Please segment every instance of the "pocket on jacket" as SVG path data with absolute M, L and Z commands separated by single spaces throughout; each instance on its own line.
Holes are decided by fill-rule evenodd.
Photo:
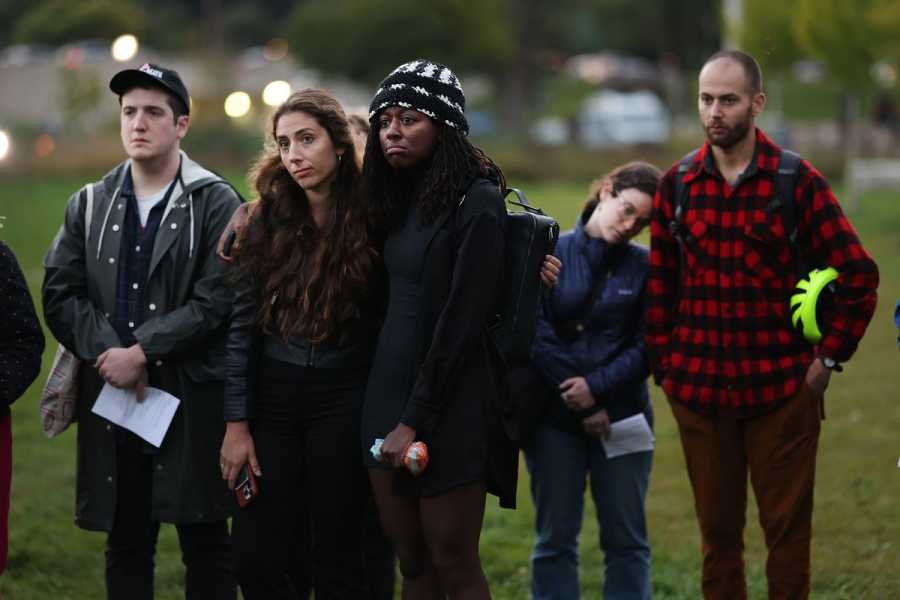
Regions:
M 694 277 L 709 269 L 712 263 L 711 252 L 709 247 L 710 241 L 707 236 L 708 228 L 707 224 L 701 220 L 697 220 L 690 223 L 686 223 L 687 233 L 684 246 L 685 258 L 685 262 L 688 273 L 688 277 Z
M 770 279 L 783 277 L 791 272 L 791 254 L 787 236 L 780 222 L 770 223 L 766 221 L 744 225 L 744 246 L 743 259 L 744 265 L 749 273 L 763 279 Z

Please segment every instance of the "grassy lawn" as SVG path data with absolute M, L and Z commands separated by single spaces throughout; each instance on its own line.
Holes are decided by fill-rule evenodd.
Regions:
M 900 599 L 900 474 L 898 470 L 900 413 L 897 371 L 900 363 L 892 317 L 894 303 L 900 296 L 900 205 L 893 194 L 868 195 L 854 221 L 866 245 L 879 263 L 882 278 L 878 311 L 854 360 L 832 380 L 819 452 L 813 546 L 813 597 L 817 599 Z M 103 597 L 103 535 L 81 531 L 73 525 L 74 487 L 74 433 L 70 431 L 53 440 L 45 440 L 38 421 L 38 384 L 13 406 L 14 469 L 9 567 L 0 581 L 0 596 L 17 600 L 92 600 Z M 657 599 L 694 599 L 699 597 L 699 539 L 679 440 L 668 408 L 655 387 L 652 394 L 657 410 L 657 448 L 648 501 L 649 524 L 653 554 L 653 591 Z M 0 177 L 0 214 L 7 217 L 0 236 L 17 253 L 37 302 L 42 278 L 41 258 L 60 223 L 65 200 L 86 178 Z M 491 498 L 482 538 L 483 560 L 495 598 L 517 600 L 527 597 L 533 512 L 528 493 L 528 477 L 522 467 L 518 511 L 500 510 Z M 559 219 L 564 229 L 572 224 L 586 193 L 587 183 L 526 185 L 529 198 Z M 157 557 L 157 599 L 182 599 L 182 569 L 174 528 L 163 527 Z M 586 597 L 599 598 L 603 560 L 597 548 L 597 531 L 592 510 L 587 510 L 582 538 L 582 585 Z M 753 505 L 748 513 L 747 552 L 751 597 L 765 598 L 764 548 Z M 56 345 L 49 336 L 44 365 L 46 372 Z

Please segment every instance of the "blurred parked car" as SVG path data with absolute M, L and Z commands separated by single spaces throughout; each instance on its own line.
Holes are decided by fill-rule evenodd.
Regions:
M 622 92 L 603 90 L 585 99 L 577 117 L 578 140 L 588 147 L 596 148 L 623 145 L 649 144 L 654 145 L 665 143 L 669 139 L 671 126 L 669 112 L 657 95 L 649 91 Z
M 45 64 L 51 61 L 53 57 L 53 50 L 50 46 L 35 44 L 16 44 L 0 49 L 0 68 L 11 67 L 19 67 L 34 64 Z
M 559 117 L 548 116 L 540 119 L 531 127 L 530 132 L 532 139 L 540 144 L 550 146 L 556 146 L 563 145 L 569 142 L 570 132 L 569 124 L 563 119 Z
M 575 55 L 566 62 L 566 71 L 573 76 L 589 83 L 596 85 L 623 87 L 657 87 L 660 83 L 660 75 L 659 70 L 655 64 L 643 58 L 618 54 L 611 52 Z

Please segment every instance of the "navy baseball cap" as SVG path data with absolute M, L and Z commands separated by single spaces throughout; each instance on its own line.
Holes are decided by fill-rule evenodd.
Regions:
M 188 115 L 190 111 L 190 98 L 186 87 L 177 72 L 151 63 L 145 63 L 137 69 L 128 69 L 118 72 L 110 81 L 109 86 L 112 91 L 120 96 L 133 87 L 149 83 L 160 86 L 169 91 L 182 101 Z

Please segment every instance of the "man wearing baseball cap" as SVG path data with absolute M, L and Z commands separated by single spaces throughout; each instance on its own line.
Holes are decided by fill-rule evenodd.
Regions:
M 214 245 L 241 199 L 228 182 L 193 161 L 179 148 L 190 122 L 190 96 L 176 71 L 149 63 L 114 75 L 109 88 L 119 97 L 121 136 L 127 159 L 98 181 L 87 185 L 69 198 L 63 224 L 44 259 L 43 303 L 46 323 L 59 342 L 81 359 L 78 407 L 76 524 L 87 530 L 107 531 L 106 580 L 108 599 L 152 599 L 155 545 L 161 521 L 176 525 L 186 571 L 186 599 L 235 599 L 236 593 L 231 570 L 231 552 L 226 520 L 232 507 L 232 496 L 220 478 L 217 458 L 222 436 L 223 350 L 230 300 Z M 164 390 L 181 400 L 159 448 L 91 411 L 103 385 L 134 392 L 140 402 L 148 386 Z

